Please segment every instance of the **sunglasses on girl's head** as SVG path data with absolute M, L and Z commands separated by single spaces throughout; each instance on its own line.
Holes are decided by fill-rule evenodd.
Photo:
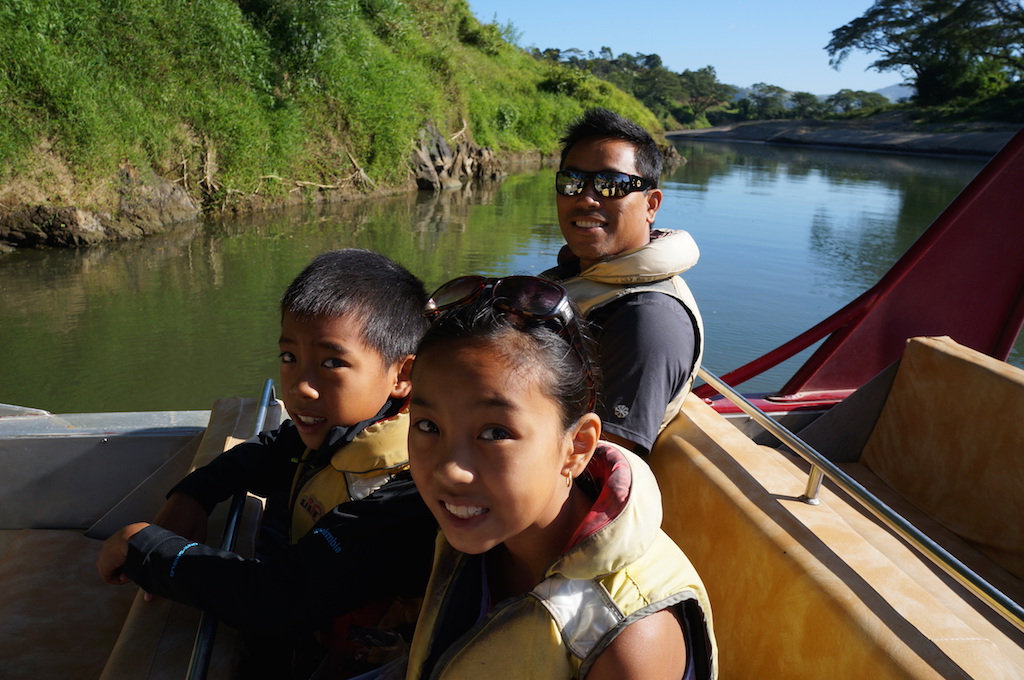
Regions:
M 552 329 L 565 339 L 572 350 L 576 352 L 584 369 L 591 393 L 588 411 L 592 411 L 596 402 L 596 387 L 592 369 L 586 354 L 580 346 L 581 341 L 568 294 L 563 287 L 551 281 L 531 276 L 513 276 L 501 278 L 491 278 L 475 275 L 458 277 L 444 284 L 435 291 L 428 300 L 424 313 L 430 319 L 438 318 L 446 312 L 472 303 L 483 294 L 489 296 L 490 306 L 520 319 L 542 322 L 557 321 L 557 328 Z
M 531 276 L 513 276 L 501 278 L 489 278 L 474 275 L 458 277 L 439 287 L 428 300 L 424 315 L 433 318 L 445 311 L 471 303 L 485 291 L 489 291 L 492 306 L 527 319 L 542 321 L 556 318 L 566 326 L 570 323 L 573 317 L 568 295 L 564 288 L 554 282 Z
M 587 172 L 572 170 L 560 170 L 556 172 L 555 184 L 557 193 L 567 196 L 576 196 L 583 192 L 588 181 L 592 181 L 595 191 L 604 198 L 616 198 L 625 196 L 630 193 L 650 189 L 654 183 L 642 177 L 613 171 Z

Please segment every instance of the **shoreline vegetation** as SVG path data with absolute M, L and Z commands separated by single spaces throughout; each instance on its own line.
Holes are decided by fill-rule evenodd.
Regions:
M 74 247 L 116 239 L 138 238 L 205 213 L 248 212 L 292 204 L 337 201 L 408 191 L 427 182 L 434 190 L 503 171 L 496 163 L 527 154 L 554 154 L 561 130 L 589 106 L 609 107 L 659 133 L 664 127 L 639 101 L 606 81 L 578 78 L 568 67 L 539 62 L 507 40 L 507 27 L 478 22 L 465 0 L 209 0 L 176 4 L 150 0 L 113 4 L 100 0 L 20 0 L 0 4 L 0 40 L 5 45 L 0 67 L 0 251 L 21 247 Z
M 667 140 L 681 134 L 697 138 L 883 149 L 896 152 L 992 155 L 1019 126 L 981 123 L 914 125 L 906 113 L 891 112 L 844 120 L 783 120 L 750 104 L 750 117 L 774 119 L 667 133 L 666 127 L 734 120 L 725 90 L 710 67 L 674 76 L 687 86 L 689 119 L 667 114 L 611 73 L 589 70 L 548 52 L 532 55 L 516 45 L 515 27 L 477 21 L 465 0 L 207 0 L 201 3 L 165 3 L 154 0 L 112 5 L 102 0 L 21 0 L 0 4 L 0 35 L 5 47 L 0 66 L 0 254 L 20 248 L 78 247 L 106 241 L 140 238 L 207 213 L 252 212 L 295 204 L 356 200 L 420 189 L 441 191 L 481 178 L 499 178 L 521 164 L 551 163 L 557 157 L 559 136 L 569 122 L 591 106 L 609 107 Z M 622 55 L 609 63 L 642 68 L 635 80 L 653 93 L 668 92 L 657 78 L 667 74 L 656 55 Z M 781 101 L 781 95 L 765 85 L 762 98 Z M 668 165 L 678 161 L 669 143 Z
M 182 186 L 150 173 L 148 178 L 140 178 L 136 169 L 123 166 L 118 174 L 120 200 L 117 217 L 75 206 L 41 203 L 11 209 L 0 201 L 0 255 L 20 247 L 76 247 L 114 240 L 138 238 L 165 230 L 172 224 L 198 218 L 204 211 Z M 701 129 L 665 131 L 663 136 L 669 141 L 683 138 L 704 141 L 777 144 L 914 154 L 991 157 L 1023 126 L 1008 123 L 917 126 L 881 118 L 851 121 L 803 120 L 750 121 Z M 422 173 L 433 166 L 438 184 L 431 188 L 425 181 L 379 186 L 349 187 L 331 186 L 295 180 L 289 194 L 235 205 L 233 212 L 255 211 L 303 202 L 329 202 L 371 199 L 378 196 L 417 190 L 441 190 L 457 188 L 470 178 L 499 178 L 522 167 L 534 167 L 558 161 L 556 156 L 538 151 L 496 153 L 471 144 L 449 146 L 435 129 L 433 143 L 420 145 L 410 163 L 420 162 Z M 12 234 L 20 229 L 30 234 L 29 242 L 13 243 Z

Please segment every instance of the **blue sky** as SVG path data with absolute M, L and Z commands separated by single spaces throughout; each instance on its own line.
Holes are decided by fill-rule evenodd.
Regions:
M 875 58 L 864 52 L 854 52 L 837 71 L 830 66 L 825 46 L 831 39 L 831 31 L 862 15 L 873 4 L 873 0 L 788 0 L 780 3 L 761 0 L 651 0 L 640 2 L 597 0 L 566 2 L 534 0 L 469 0 L 470 8 L 482 22 L 512 23 L 521 34 L 519 44 L 524 47 L 593 50 L 596 54 L 602 46 L 609 46 L 614 54 L 628 53 L 659 54 L 667 68 L 677 72 L 712 65 L 721 82 L 744 87 L 763 82 L 790 90 L 829 95 L 843 88 L 872 91 L 902 82 L 900 73 L 864 70 Z

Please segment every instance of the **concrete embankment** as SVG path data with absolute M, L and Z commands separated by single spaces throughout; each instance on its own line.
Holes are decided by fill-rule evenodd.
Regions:
M 666 133 L 667 138 L 688 138 L 704 140 L 782 144 L 864 149 L 903 153 L 913 153 L 991 157 L 1018 131 L 1024 126 L 1000 123 L 989 124 L 971 123 L 941 126 L 916 126 L 909 123 L 896 121 L 800 121 L 782 120 L 748 122 L 697 130 L 674 131 Z

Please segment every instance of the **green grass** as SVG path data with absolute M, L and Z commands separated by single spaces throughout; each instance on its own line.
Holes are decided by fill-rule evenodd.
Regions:
M 0 64 L 0 183 L 31 176 L 35 150 L 43 143 L 69 167 L 77 183 L 87 187 L 114 176 L 124 161 L 183 183 L 208 205 L 218 205 L 237 195 L 285 190 L 264 178 L 270 175 L 325 184 L 342 183 L 353 175 L 355 161 L 377 184 L 397 184 L 409 180 L 408 159 L 419 130 L 429 121 L 450 135 L 467 123 L 470 139 L 499 151 L 555 151 L 562 127 L 589 105 L 611 107 L 656 132 L 662 129 L 653 115 L 629 95 L 588 75 L 541 63 L 503 40 L 500 27 L 478 23 L 463 0 L 6 0 L 0 4 L 0 40 L 5 46 Z

